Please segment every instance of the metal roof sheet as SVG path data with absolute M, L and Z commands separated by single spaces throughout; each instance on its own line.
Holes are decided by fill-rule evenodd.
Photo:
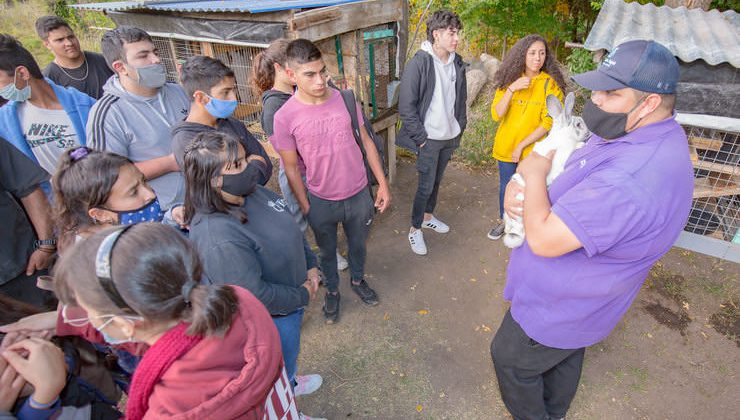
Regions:
M 623 42 L 636 39 L 645 39 L 654 40 L 664 45 L 684 62 L 691 62 L 700 58 L 712 65 L 727 62 L 740 69 L 740 14 L 731 10 L 720 13 L 718 10 L 704 11 L 700 9 L 672 8 L 666 6 L 658 7 L 652 4 L 641 5 L 636 2 L 626 3 L 622 0 L 606 0 L 584 44 L 584 48 L 593 51 L 600 49 L 612 50 L 616 46 Z
M 86 10 L 109 11 L 147 10 L 189 12 L 238 12 L 259 13 L 286 10 L 322 7 L 357 2 L 363 0 L 211 0 L 191 1 L 156 0 L 152 1 L 128 1 L 97 3 L 87 3 L 71 5 L 71 7 Z

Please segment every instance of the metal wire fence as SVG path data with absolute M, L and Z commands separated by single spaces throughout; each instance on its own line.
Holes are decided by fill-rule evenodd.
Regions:
M 684 230 L 692 233 L 708 236 L 728 242 L 740 243 L 740 235 L 738 231 L 740 225 L 740 133 L 723 131 L 693 126 L 684 126 L 689 139 L 695 173 L 694 201 L 688 222 Z

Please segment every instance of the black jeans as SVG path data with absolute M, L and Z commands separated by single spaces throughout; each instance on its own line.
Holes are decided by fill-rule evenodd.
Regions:
M 336 256 L 337 240 L 337 225 L 341 222 L 347 239 L 348 249 L 348 260 L 352 280 L 362 280 L 364 276 L 364 268 L 366 256 L 366 241 L 374 215 L 374 204 L 368 188 L 363 188 L 360 192 L 346 199 L 338 201 L 325 200 L 308 193 L 310 208 L 307 218 L 308 222 L 312 229 L 321 253 L 320 263 L 325 279 L 327 289 L 331 292 L 337 292 L 339 284 Z
M 557 419 L 565 417 L 570 404 L 576 393 L 582 369 L 585 348 L 575 349 L 559 349 L 545 346 L 528 337 L 517 322 L 513 319 L 509 310 L 506 315 L 491 344 L 491 353 L 502 398 L 507 408 L 516 420 L 536 420 Z
M 418 188 L 413 202 L 411 222 L 412 226 L 417 229 L 421 228 L 423 220 L 424 213 L 433 213 L 436 205 L 439 187 L 446 167 L 453 153 L 457 146 L 457 138 L 448 140 L 427 140 L 424 147 L 420 148 L 416 164 L 418 175 Z

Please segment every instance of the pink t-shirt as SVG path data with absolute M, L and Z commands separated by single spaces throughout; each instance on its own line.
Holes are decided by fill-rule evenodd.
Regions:
M 325 102 L 317 105 L 302 104 L 294 95 L 274 115 L 274 133 L 269 139 L 276 151 L 287 150 L 297 150 L 306 167 L 306 187 L 314 195 L 323 199 L 335 201 L 346 199 L 356 194 L 366 187 L 368 182 L 362 154 L 353 135 L 350 116 L 339 91 L 332 89 L 331 97 Z M 357 105 L 358 116 L 363 115 Z

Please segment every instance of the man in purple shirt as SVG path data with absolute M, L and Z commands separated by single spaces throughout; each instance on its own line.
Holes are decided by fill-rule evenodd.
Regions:
M 582 117 L 593 134 L 586 145 L 570 157 L 563 172 L 547 190 L 545 180 L 551 165 L 550 158 L 533 153 L 516 170 L 525 178 L 524 202 L 514 200 L 521 190 L 516 183 L 508 183 L 505 199 L 506 211 L 511 215 L 523 215 L 527 242 L 511 254 L 504 297 L 512 303 L 490 347 L 503 401 L 515 419 L 556 419 L 564 417 L 576 392 L 581 372 L 585 348 L 605 338 L 620 320 L 638 293 L 652 265 L 670 249 L 687 220 L 692 198 L 693 176 L 686 135 L 674 118 L 675 95 L 679 72 L 677 61 L 669 50 L 656 42 L 639 40 L 622 43 L 611 52 L 597 70 L 574 76 L 574 81 L 592 92 Z

